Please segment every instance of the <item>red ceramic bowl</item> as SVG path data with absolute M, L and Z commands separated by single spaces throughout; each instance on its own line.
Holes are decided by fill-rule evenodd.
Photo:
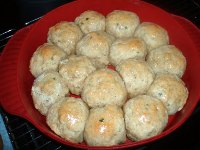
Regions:
M 75 147 L 84 148 L 92 148 L 99 149 L 97 148 L 109 149 L 120 148 L 135 147 L 160 139 L 173 131 L 184 123 L 191 114 L 197 104 L 200 97 L 200 83 L 199 79 L 200 75 L 200 55 L 198 50 L 200 46 L 198 44 L 200 37 L 199 30 L 189 22 L 185 21 L 187 24 L 185 28 L 175 20 L 172 15 L 150 4 L 137 0 L 79 0 L 74 2 L 64 5 L 50 12 L 33 25 L 25 28 L 17 32 L 13 38 L 9 42 L 3 52 L 0 65 L 0 94 L 1 106 L 10 113 L 24 118 L 29 121 L 42 132 L 53 139 L 64 144 Z M 29 70 L 29 62 L 32 55 L 38 46 L 46 42 L 48 29 L 60 21 L 66 20 L 67 21 L 72 21 L 85 10 L 95 10 L 104 14 L 104 16 L 115 9 L 132 11 L 138 14 L 141 21 L 147 21 L 156 23 L 162 26 L 168 31 L 170 39 L 170 44 L 174 44 L 180 49 L 181 49 L 187 60 L 187 68 L 183 78 L 189 91 L 189 96 L 186 104 L 182 110 L 169 118 L 168 125 L 162 133 L 154 137 L 142 141 L 134 142 L 127 139 L 125 143 L 119 145 L 107 147 L 93 147 L 89 146 L 84 143 L 76 144 L 66 141 L 55 134 L 47 125 L 45 121 L 45 117 L 43 116 L 34 108 L 31 95 L 31 87 L 34 79 Z

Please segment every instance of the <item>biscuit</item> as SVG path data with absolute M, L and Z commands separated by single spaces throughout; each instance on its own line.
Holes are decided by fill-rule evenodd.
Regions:
M 34 81 L 31 92 L 35 108 L 39 111 L 40 111 L 41 114 L 46 115 L 49 108 L 52 104 L 68 96 L 69 90 L 61 76 L 57 73 L 59 72 L 49 71 L 51 72 L 46 72 L 37 77 Z
M 96 69 L 88 57 L 84 56 L 78 56 L 74 55 L 60 62 L 59 68 L 59 72 L 63 78 L 64 79 L 65 79 L 67 85 L 71 93 L 78 95 L 80 95 L 81 92 L 83 87 L 83 84 L 87 76 L 91 73 L 96 70 Z
M 155 136 L 159 134 L 163 131 L 166 126 L 168 121 L 168 117 L 167 110 L 164 105 L 161 101 L 155 98 L 145 95 L 140 95 L 127 101 L 123 108 L 124 109 L 125 121 L 127 136 L 129 138 L 134 141 L 137 141 L 149 138 Z
M 82 38 L 83 34 L 80 28 L 74 22 L 70 22 L 62 21 L 53 26 L 49 28 L 47 41 L 50 43 L 52 43 L 64 50 L 68 55 L 76 53 L 75 52 L 75 48 L 78 41 Z
M 151 51 L 151 50 L 159 47 L 165 45 L 169 44 L 169 39 L 167 31 L 162 27 L 154 23 L 148 22 L 144 22 L 142 23 L 137 27 L 135 31 L 134 36 L 142 39 L 146 42 L 148 50 Z
M 130 98 L 134 97 L 141 94 L 145 94 L 148 89 L 153 81 L 155 76 L 153 71 L 148 64 L 144 61 L 142 60 L 129 59 L 122 61 L 118 66 L 117 64 L 116 70 L 118 71 L 125 83 L 126 87 L 129 97 Z
M 173 45 L 165 45 L 153 50 L 150 52 L 149 53 L 147 57 L 147 62 L 151 67 L 154 71 L 156 73 L 168 73 L 176 75 L 179 77 L 182 77 L 185 71 L 186 67 L 186 59 L 180 50 Z
M 64 99 L 53 104 L 51 108 L 50 108 L 48 112 L 46 121 L 49 127 L 58 135 L 65 139 L 75 143 L 81 143 L 83 140 L 83 133 L 85 125 L 87 119 L 89 114 L 89 110 L 87 106 L 82 100 L 77 98 L 68 97 Z
M 168 111 L 168 114 L 171 115 L 176 113 L 176 112 L 181 110 L 186 102 L 186 101 L 188 97 L 188 91 L 183 81 L 176 76 L 175 75 L 165 74 L 158 74 L 155 79 L 154 81 L 148 90 L 147 94 L 161 100 L 165 105 Z
M 139 25 L 140 21 L 138 15 L 133 12 L 121 10 L 114 10 L 106 16 L 106 32 L 116 37 L 116 38 L 133 37 L 135 29 Z
M 29 65 L 30 71 L 35 78 L 46 71 L 57 71 L 58 69 L 59 62 L 66 57 L 66 53 L 58 47 L 52 44 L 48 43 L 44 43 L 43 45 L 39 46 L 33 54 L 30 61 L 30 67 Z
M 75 22 L 80 28 L 84 34 L 86 34 L 90 32 L 97 31 L 105 31 L 105 19 L 104 15 L 103 15 L 100 13 L 96 11 L 90 10 L 88 10 L 80 14 L 80 16 L 76 17 Z
M 147 50 L 145 42 L 141 39 L 137 38 L 120 38 L 122 39 L 118 39 L 111 45 L 109 59 L 112 65 L 116 66 L 118 64 L 123 60 L 125 60 L 131 58 L 136 59 L 145 60 L 145 58 L 147 54 Z
M 110 35 L 105 32 L 101 31 L 97 31 L 95 32 L 91 32 L 85 35 L 78 43 L 76 47 L 76 51 L 77 55 L 81 55 L 88 56 L 94 63 L 97 68 L 104 68 L 107 64 L 108 66 L 109 61 L 108 59 L 110 47 L 115 38 L 114 37 Z
M 87 144 L 93 146 L 109 146 L 124 143 L 126 139 L 125 125 L 124 121 L 123 112 L 121 108 L 115 105 L 108 105 L 104 107 L 101 107 L 93 108 L 90 110 L 90 114 L 86 123 L 84 134 L 84 138 Z
M 83 90 L 81 94 L 83 100 L 91 107 L 100 107 L 109 104 L 115 104 L 119 106 L 121 106 L 125 103 L 127 96 L 127 92 L 123 81 L 117 72 L 109 69 L 100 69 L 90 74 L 86 79 L 84 83 Z

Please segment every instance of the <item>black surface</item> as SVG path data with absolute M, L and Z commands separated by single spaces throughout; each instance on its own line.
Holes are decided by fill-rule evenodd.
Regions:
M 18 29 L 26 25 L 27 22 L 32 21 L 32 20 L 42 16 L 43 15 L 54 8 L 58 7 L 59 6 L 68 2 L 70 2 L 73 0 L 0 0 L 0 21 L 1 19 L 0 28 L 0 33 L 7 30 L 12 29 L 10 28 Z
M 31 6 L 35 9 L 34 14 L 31 11 L 31 7 L 28 3 L 29 1 L 17 0 L 4 0 L 0 2 L 0 21 L 1 19 L 0 27 L 0 49 L 2 50 L 4 46 L 15 31 L 25 26 L 26 22 L 41 16 L 50 10 L 68 1 L 67 0 L 63 0 L 55 2 L 55 0 L 49 1 L 52 4 L 45 4 L 45 9 L 43 4 L 39 5 L 44 7 L 40 10 L 35 6 Z M 8 114 L 1 109 L 1 113 L 3 116 L 4 121 L 15 149 L 47 149 L 51 150 L 58 149 L 68 149 L 70 148 L 54 141 L 43 134 L 27 121 L 18 117 Z M 157 141 L 141 147 L 136 148 L 138 149 L 145 150 L 156 150 L 162 149 L 164 150 L 183 149 L 200 150 L 200 103 L 199 103 L 192 115 L 181 127 L 172 133 L 165 137 Z M 200 27 L 200 0 L 145 0 L 145 1 L 153 4 L 171 13 L 182 16 L 193 22 L 196 26 Z M 27 9 L 23 6 L 18 5 L 23 1 L 23 4 L 27 3 Z M 8 33 L 1 35 L 4 32 L 10 30 Z M 28 14 L 27 10 L 30 10 Z M 40 0 L 35 0 L 37 2 Z
M 196 26 L 200 27 L 200 0 L 143 0 L 145 1 L 155 5 L 173 14 L 178 15 L 184 17 L 193 22 Z

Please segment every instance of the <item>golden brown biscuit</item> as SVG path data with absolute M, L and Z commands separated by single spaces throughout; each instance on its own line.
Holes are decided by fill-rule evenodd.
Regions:
M 161 46 L 169 44 L 169 39 L 168 34 L 166 30 L 160 26 L 154 23 L 148 22 L 144 22 L 140 24 L 135 31 L 134 36 L 140 38 L 141 38 L 146 42 L 148 50 L 150 51 L 155 48 L 157 48 Z
M 88 10 L 80 14 L 80 16 L 76 17 L 75 22 L 81 29 L 83 33 L 87 34 L 87 33 L 95 31 L 105 31 L 105 17 L 100 13 L 96 11 L 90 10 Z
M 153 71 L 147 63 L 143 60 L 128 59 L 123 61 L 118 65 L 117 65 L 116 69 L 122 77 L 123 81 L 124 80 L 129 97 L 131 98 L 141 94 L 145 94 L 148 89 L 153 81 L 155 76 Z
M 124 120 L 123 116 L 123 112 L 121 108 L 115 105 L 106 105 L 108 106 L 97 108 L 99 107 L 90 109 L 90 114 L 86 123 L 84 134 L 84 138 L 87 144 L 93 146 L 109 146 L 119 144 L 125 142 L 126 136 Z
M 119 106 L 121 106 L 125 103 L 127 96 L 127 92 L 123 81 L 117 72 L 109 69 L 100 69 L 90 74 L 85 80 L 83 90 L 81 94 L 83 100 L 91 107 L 100 107 L 109 104 L 115 104 Z
M 122 39 L 118 39 L 111 45 L 109 59 L 112 65 L 116 66 L 118 64 L 123 60 L 131 58 L 136 59 L 145 60 L 145 58 L 147 54 L 147 50 L 145 42 L 141 39 L 137 38 L 120 38 Z
M 148 54 L 147 58 L 147 62 L 151 67 L 154 71 L 156 73 L 168 73 L 177 75 L 178 77 L 182 77 L 183 73 L 184 74 L 186 67 L 186 59 L 180 50 L 173 45 L 165 45 L 153 50 Z
M 75 49 L 77 42 L 81 39 L 83 34 L 79 27 L 74 22 L 70 22 L 62 21 L 53 26 L 49 28 L 48 34 L 48 38 L 47 39 L 49 43 L 52 43 L 64 50 L 69 56 L 69 54 L 73 54 L 75 53 Z
M 65 139 L 66 140 L 77 143 L 81 143 L 83 140 L 83 133 L 85 125 L 87 119 L 89 114 L 89 110 L 86 104 L 80 99 L 73 98 L 71 97 L 67 97 L 61 101 L 54 103 L 52 106 L 49 110 L 47 116 L 47 123 L 52 130 L 58 135 Z
M 152 96 L 156 98 L 161 100 L 165 105 L 168 111 L 168 114 L 171 115 L 176 113 L 176 112 L 181 110 L 186 102 L 186 101 L 188 97 L 188 91 L 183 81 L 176 76 L 175 75 L 165 74 L 158 74 L 155 79 L 154 81 L 148 90 L 147 94 Z
M 163 131 L 163 130 L 166 126 L 168 121 L 168 117 L 167 110 L 164 105 L 161 101 L 155 98 L 145 95 L 140 95 L 138 96 L 127 101 L 127 102 L 124 106 L 125 121 L 127 134 L 128 138 L 129 138 L 134 141 L 137 141 L 149 138 L 157 135 Z
M 74 56 L 70 56 L 69 58 L 64 60 L 60 62 L 59 68 L 59 72 L 63 78 L 64 78 L 69 89 L 71 93 L 78 95 L 81 93 L 83 86 L 83 84 L 87 76 L 91 73 L 96 70 L 96 69 L 88 57 L 84 56 L 80 56 L 72 55 Z
M 131 37 L 133 37 L 134 32 L 137 26 L 139 25 L 140 21 L 138 15 L 133 12 L 121 10 L 114 10 L 106 16 L 106 32 L 118 38 Z
M 29 65 L 30 71 L 35 78 L 46 71 L 57 71 L 58 69 L 59 62 L 66 57 L 66 53 L 58 47 L 49 43 L 44 43 L 43 45 L 39 46 L 33 54 L 30 61 L 30 67 Z
M 109 62 L 108 58 L 109 54 L 109 50 L 111 45 L 114 40 L 114 37 L 110 35 L 105 32 L 101 31 L 97 31 L 95 32 L 91 32 L 85 35 L 78 43 L 76 47 L 76 51 L 77 55 L 81 55 L 88 56 L 94 63 L 97 68 L 102 68 L 106 66 Z
M 45 72 L 39 76 L 35 79 L 32 87 L 32 91 L 31 92 L 35 108 L 40 111 L 41 114 L 46 115 L 49 108 L 52 104 L 68 96 L 69 90 L 65 83 L 63 79 L 58 73 L 58 72 L 51 71 L 49 72 Z

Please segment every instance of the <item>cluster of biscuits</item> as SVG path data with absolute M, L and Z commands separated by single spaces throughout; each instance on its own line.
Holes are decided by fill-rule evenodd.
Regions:
M 185 71 L 186 65 L 186 60 L 181 51 L 173 45 L 169 45 L 169 39 L 167 31 L 162 27 L 154 23 L 148 22 L 144 22 L 140 23 L 139 17 L 133 12 L 121 10 L 114 10 L 105 16 L 98 12 L 89 10 L 84 12 L 77 17 L 74 22 L 61 21 L 49 29 L 47 42 L 37 48 L 30 61 L 30 70 L 35 79 L 32 88 L 32 96 L 35 108 L 42 114 L 46 116 L 46 120 L 48 125 L 55 133 L 63 138 L 72 142 L 80 143 L 84 140 L 88 145 L 95 146 L 107 146 L 124 143 L 127 137 L 133 141 L 137 141 L 152 137 L 161 133 L 167 125 L 169 115 L 172 115 L 183 108 L 188 96 L 188 91 L 184 83 L 181 78 Z M 80 98 L 76 98 L 68 94 L 80 95 Z

